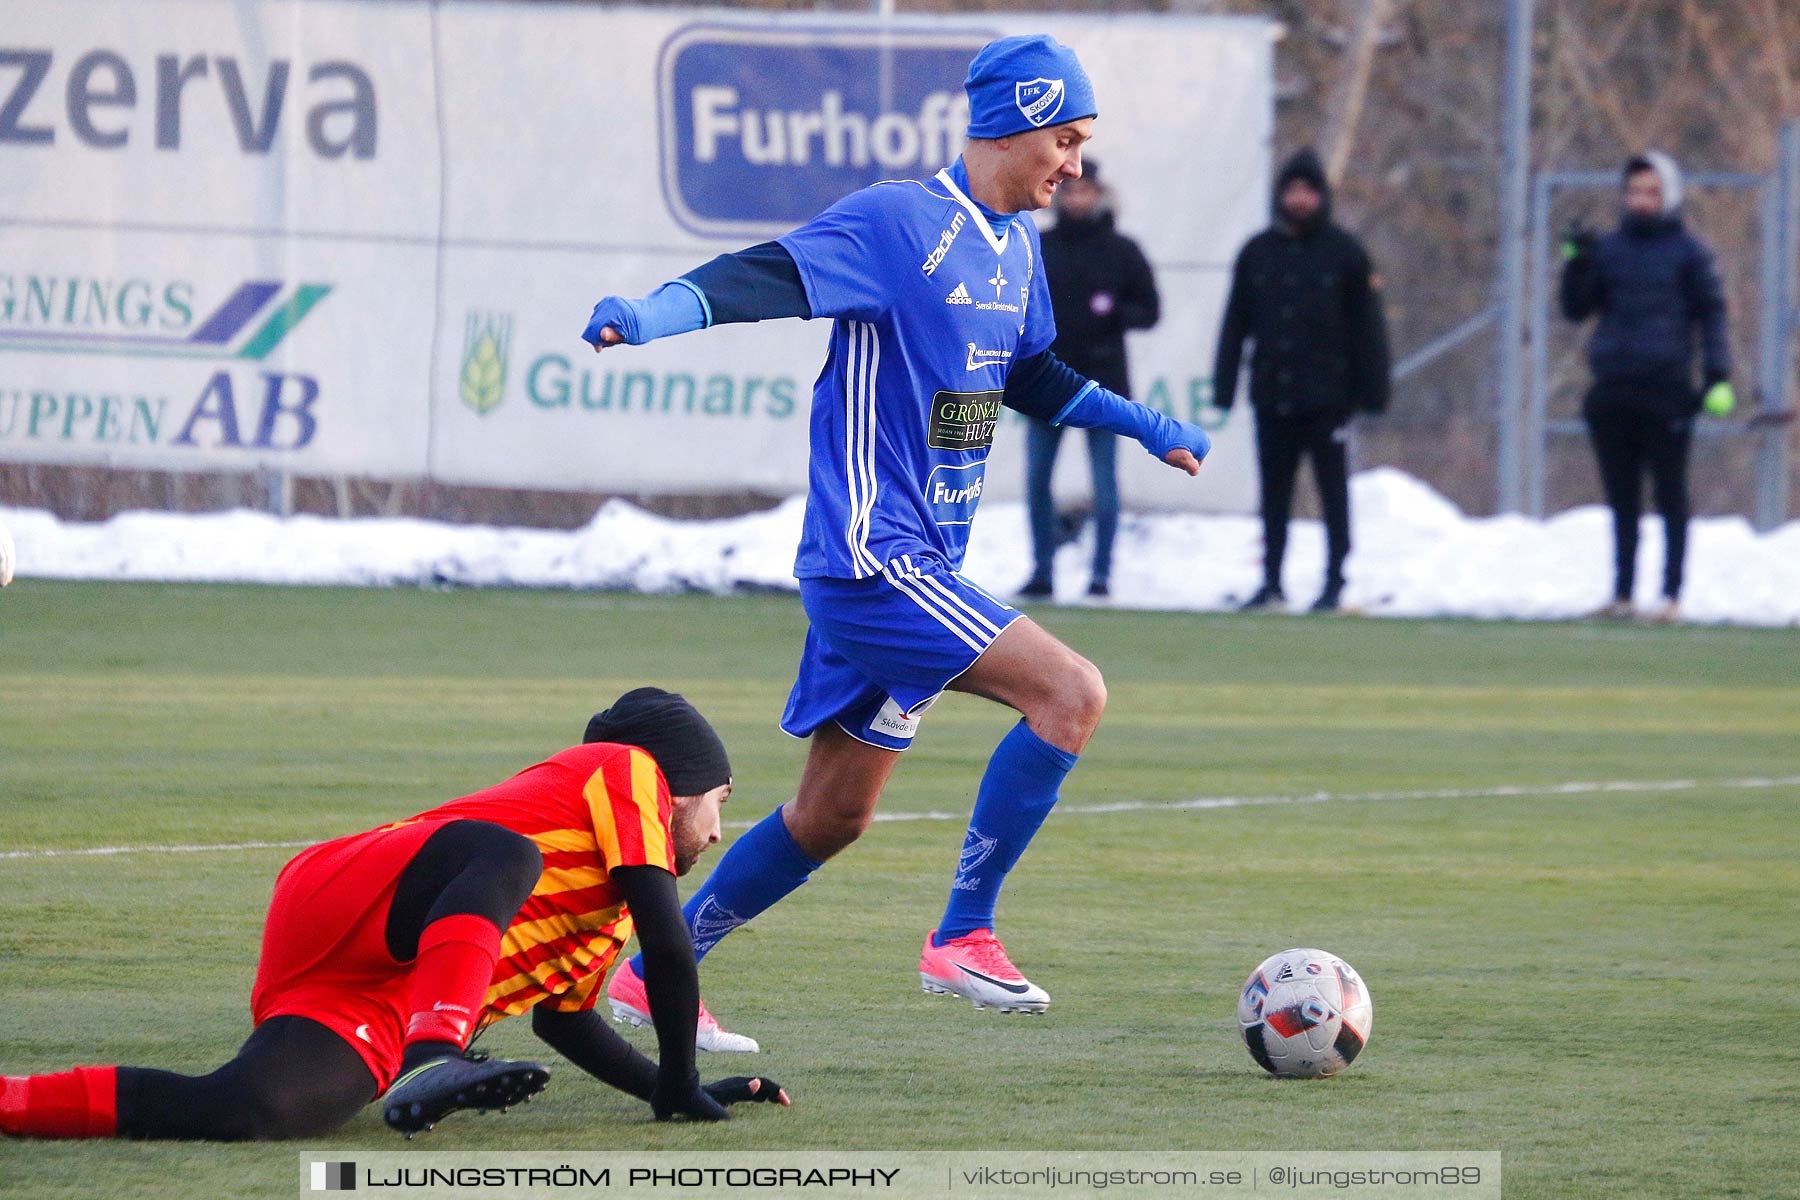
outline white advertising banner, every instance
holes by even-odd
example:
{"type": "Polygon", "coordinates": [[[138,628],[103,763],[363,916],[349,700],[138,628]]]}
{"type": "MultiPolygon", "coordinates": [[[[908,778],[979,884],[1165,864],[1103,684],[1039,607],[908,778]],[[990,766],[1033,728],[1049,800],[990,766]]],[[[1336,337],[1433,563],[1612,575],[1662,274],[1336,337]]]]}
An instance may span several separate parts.
{"type": "Polygon", "coordinates": [[[420,11],[393,5],[232,4],[206,0],[0,0],[0,459],[193,471],[264,466],[301,473],[411,477],[425,471],[439,176],[429,25],[420,11]]]}
{"type": "MultiPolygon", "coordinates": [[[[957,153],[968,116],[960,82],[973,51],[995,35],[1046,30],[1074,47],[1093,77],[1102,112],[1092,148],[1119,200],[1121,228],[1140,242],[1156,270],[1164,304],[1160,326],[1130,339],[1136,397],[1211,428],[1209,365],[1233,254],[1265,217],[1272,109],[1271,25],[1258,19],[997,14],[949,19],[470,3],[432,5],[235,0],[0,0],[9,17],[0,28],[0,459],[202,469],[263,465],[298,473],[433,477],[453,483],[647,493],[804,490],[807,411],[828,332],[821,322],[785,321],[725,328],[596,357],[577,337],[594,301],[607,292],[637,295],[715,255],[778,235],[874,179],[929,175],[957,153]]],[[[1129,451],[1120,456],[1129,507],[1246,510],[1255,503],[1248,421],[1239,410],[1198,481],[1129,451]]],[[[1024,474],[1021,419],[1001,427],[990,494],[1018,495],[1024,474]]],[[[1059,491],[1085,487],[1085,455],[1071,442],[1058,472],[1059,491]]]]}

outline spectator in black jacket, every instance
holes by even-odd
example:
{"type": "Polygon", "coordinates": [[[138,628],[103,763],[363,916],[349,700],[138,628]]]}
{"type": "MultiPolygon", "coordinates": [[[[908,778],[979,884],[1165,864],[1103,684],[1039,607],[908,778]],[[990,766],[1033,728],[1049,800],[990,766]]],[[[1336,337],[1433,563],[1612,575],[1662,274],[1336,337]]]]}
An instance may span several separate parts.
{"type": "Polygon", "coordinates": [[[1388,342],[1377,282],[1368,256],[1358,240],[1331,220],[1331,191],[1320,160],[1312,150],[1301,150],[1282,167],[1276,180],[1274,222],[1250,240],[1238,255],[1219,337],[1214,372],[1214,403],[1228,410],[1234,403],[1244,341],[1252,340],[1250,398],[1255,412],[1265,547],[1263,584],[1242,607],[1249,611],[1284,603],[1281,575],[1293,489],[1301,455],[1310,456],[1327,528],[1328,562],[1325,583],[1313,611],[1333,611],[1340,603],[1350,539],[1347,457],[1348,424],[1357,411],[1380,412],[1387,406],[1389,390],[1388,342]]]}
{"type": "Polygon", "coordinates": [[[1682,181],[1678,167],[1667,155],[1652,152],[1630,159],[1623,171],[1623,218],[1617,230],[1601,237],[1574,228],[1565,240],[1561,298],[1565,316],[1577,322],[1597,312],[1600,317],[1588,348],[1594,383],[1584,402],[1584,413],[1615,525],[1615,598],[1596,614],[1613,620],[1631,617],[1643,476],[1647,470],[1666,534],[1661,602],[1652,619],[1674,621],[1683,578],[1688,512],[1687,469],[1694,419],[1703,406],[1714,415],[1727,416],[1733,409],[1724,292],[1709,249],[1684,227],[1681,215],[1682,181]],[[1699,331],[1704,400],[1693,384],[1693,343],[1699,331]]]}
{"type": "MultiPolygon", "coordinates": [[[[1159,320],[1159,299],[1151,267],[1135,242],[1116,231],[1108,195],[1099,182],[1097,162],[1087,158],[1082,176],[1059,185],[1053,202],[1057,223],[1040,239],[1058,335],[1051,351],[1076,371],[1121,395],[1130,396],[1124,332],[1149,328],[1159,320]]],[[[1063,428],[1032,418],[1028,431],[1027,494],[1033,535],[1034,573],[1018,594],[1027,597],[1051,596],[1053,555],[1062,539],[1050,483],[1063,428]]],[[[1093,487],[1094,551],[1088,594],[1096,598],[1108,596],[1112,549],[1118,521],[1119,497],[1116,476],[1116,435],[1101,429],[1086,430],[1093,487]]]]}

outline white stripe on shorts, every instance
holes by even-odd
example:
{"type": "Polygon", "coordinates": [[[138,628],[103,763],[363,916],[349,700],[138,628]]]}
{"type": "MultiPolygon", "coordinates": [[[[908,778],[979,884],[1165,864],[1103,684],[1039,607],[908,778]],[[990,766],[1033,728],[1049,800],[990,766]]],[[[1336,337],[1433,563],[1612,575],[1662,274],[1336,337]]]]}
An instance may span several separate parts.
{"type": "Polygon", "coordinates": [[[956,608],[949,605],[925,586],[927,581],[915,571],[905,571],[898,562],[890,562],[885,569],[888,580],[977,652],[985,651],[997,634],[997,630],[990,632],[982,627],[986,622],[978,624],[956,608]]]}
{"type": "Polygon", "coordinates": [[[898,564],[890,562],[885,569],[885,574],[890,583],[914,601],[922,609],[953,633],[978,654],[985,651],[992,638],[983,636],[980,630],[964,621],[959,623],[955,616],[942,608],[936,598],[925,593],[915,577],[910,577],[900,570],[898,564]]]}

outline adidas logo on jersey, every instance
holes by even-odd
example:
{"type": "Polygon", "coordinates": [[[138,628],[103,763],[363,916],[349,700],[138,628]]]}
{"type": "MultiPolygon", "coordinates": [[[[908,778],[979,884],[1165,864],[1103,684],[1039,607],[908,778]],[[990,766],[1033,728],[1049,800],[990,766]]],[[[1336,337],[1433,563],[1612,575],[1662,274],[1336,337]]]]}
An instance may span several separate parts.
{"type": "Polygon", "coordinates": [[[966,284],[959,282],[955,289],[946,297],[946,303],[953,305],[970,305],[974,303],[973,299],[967,289],[966,284]]]}

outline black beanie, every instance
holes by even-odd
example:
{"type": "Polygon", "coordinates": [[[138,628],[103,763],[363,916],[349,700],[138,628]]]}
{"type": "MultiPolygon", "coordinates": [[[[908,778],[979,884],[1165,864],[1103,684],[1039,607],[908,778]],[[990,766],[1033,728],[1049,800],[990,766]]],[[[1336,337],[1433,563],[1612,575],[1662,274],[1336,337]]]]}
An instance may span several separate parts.
{"type": "Polygon", "coordinates": [[[637,746],[648,752],[662,770],[673,796],[700,795],[731,781],[731,770],[724,744],[707,720],[681,695],[653,687],[642,687],[626,693],[605,711],[595,714],[587,725],[583,743],[608,742],[637,746]]]}

